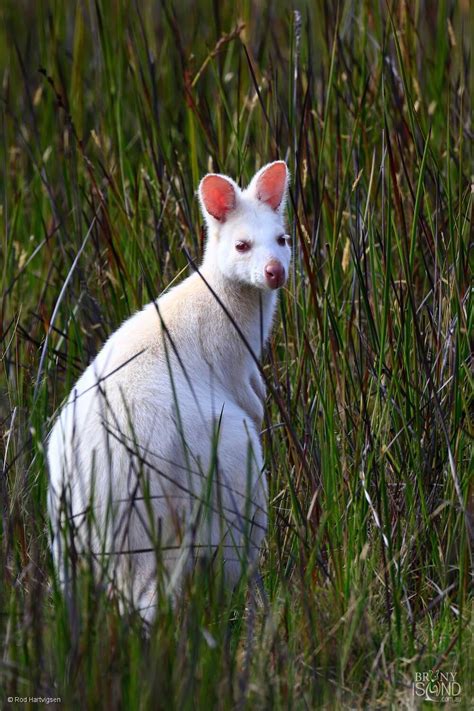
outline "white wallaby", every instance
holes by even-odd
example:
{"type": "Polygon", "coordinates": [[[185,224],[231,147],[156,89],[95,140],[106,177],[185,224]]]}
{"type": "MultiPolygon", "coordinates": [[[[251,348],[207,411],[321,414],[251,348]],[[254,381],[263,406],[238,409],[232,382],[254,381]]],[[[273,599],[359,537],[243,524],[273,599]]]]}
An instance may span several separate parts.
{"type": "Polygon", "coordinates": [[[132,603],[146,620],[153,619],[156,602],[158,569],[165,571],[166,591],[177,592],[184,572],[200,558],[223,560],[225,581],[234,586],[246,565],[255,563],[267,526],[267,489],[259,434],[263,415],[265,388],[257,363],[272,326],[278,291],[288,276],[291,252],[283,215],[288,185],[287,164],[278,160],[260,169],[244,191],[228,176],[208,173],[199,184],[199,201],[208,227],[205,255],[200,269],[122,324],[76,383],[52,430],[48,447],[50,482],[48,503],[53,535],[53,556],[64,586],[70,578],[74,560],[91,555],[96,569],[104,571],[104,561],[108,561],[107,575],[124,600],[132,603]]]}

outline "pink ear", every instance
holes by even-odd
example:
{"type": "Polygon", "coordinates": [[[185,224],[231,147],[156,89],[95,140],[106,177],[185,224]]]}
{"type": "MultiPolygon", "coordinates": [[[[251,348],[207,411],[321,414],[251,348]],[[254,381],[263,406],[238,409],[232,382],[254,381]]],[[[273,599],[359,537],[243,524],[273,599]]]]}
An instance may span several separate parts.
{"type": "Polygon", "coordinates": [[[277,161],[271,165],[261,173],[257,180],[256,189],[257,198],[261,201],[269,205],[273,210],[277,210],[281,203],[285,194],[287,182],[287,165],[282,161],[277,161]]]}
{"type": "Polygon", "coordinates": [[[230,181],[216,174],[209,174],[202,179],[200,187],[200,192],[203,205],[209,214],[219,221],[224,222],[229,212],[236,208],[236,196],[234,188],[230,181]]]}

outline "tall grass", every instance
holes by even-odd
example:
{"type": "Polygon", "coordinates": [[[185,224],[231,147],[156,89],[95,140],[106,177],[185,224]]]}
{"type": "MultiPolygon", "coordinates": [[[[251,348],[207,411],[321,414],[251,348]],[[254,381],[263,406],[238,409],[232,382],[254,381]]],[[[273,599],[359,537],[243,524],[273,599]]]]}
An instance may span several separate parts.
{"type": "Polygon", "coordinates": [[[0,479],[0,707],[12,696],[60,697],[67,708],[279,708],[411,706],[416,671],[455,671],[466,709],[472,702],[472,548],[474,517],[472,462],[472,303],[469,261],[472,226],[469,17],[467,2],[302,2],[292,8],[281,3],[133,2],[125,0],[5,2],[0,7],[1,125],[1,340],[0,405],[3,451],[0,479]],[[244,185],[260,165],[275,158],[286,158],[293,174],[288,220],[294,244],[293,276],[282,295],[275,332],[264,365],[274,392],[269,396],[263,436],[270,491],[270,525],[261,563],[262,591],[244,583],[230,596],[198,570],[175,609],[163,599],[150,639],[143,634],[138,617],[119,614],[114,601],[96,591],[85,575],[72,598],[64,599],[56,583],[49,549],[46,503],[45,437],[67,392],[109,334],[128,316],[188,270],[187,253],[199,262],[205,237],[194,193],[199,179],[208,170],[227,172],[244,185]]]}

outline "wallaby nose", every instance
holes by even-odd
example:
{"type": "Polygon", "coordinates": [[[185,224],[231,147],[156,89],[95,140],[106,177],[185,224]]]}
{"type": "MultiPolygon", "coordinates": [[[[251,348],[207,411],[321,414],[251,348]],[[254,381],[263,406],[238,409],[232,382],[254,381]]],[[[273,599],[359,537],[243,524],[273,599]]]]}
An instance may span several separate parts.
{"type": "Polygon", "coordinates": [[[285,280],[285,271],[283,266],[280,261],[274,260],[269,261],[264,269],[265,276],[268,286],[272,289],[276,289],[280,287],[284,284],[285,280]]]}

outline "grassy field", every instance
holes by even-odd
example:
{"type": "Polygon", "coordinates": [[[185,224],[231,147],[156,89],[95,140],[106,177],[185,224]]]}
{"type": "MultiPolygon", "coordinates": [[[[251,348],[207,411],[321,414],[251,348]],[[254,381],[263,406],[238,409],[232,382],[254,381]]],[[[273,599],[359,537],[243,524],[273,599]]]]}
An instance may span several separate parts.
{"type": "Polygon", "coordinates": [[[474,497],[472,434],[472,307],[469,242],[472,233],[469,2],[303,2],[293,6],[267,2],[38,1],[3,0],[0,9],[0,337],[0,506],[0,708],[9,707],[8,697],[59,697],[65,708],[373,708],[422,705],[412,689],[417,673],[455,673],[462,708],[472,708],[474,659],[472,577],[474,497]],[[275,392],[268,398],[263,437],[270,490],[270,525],[261,563],[263,593],[243,583],[232,595],[197,571],[175,609],[163,599],[150,639],[143,635],[138,617],[119,615],[115,601],[95,591],[87,574],[79,579],[75,595],[65,603],[56,584],[47,540],[45,438],[64,397],[106,338],[124,319],[188,271],[186,252],[199,261],[205,236],[194,190],[206,171],[226,172],[245,185],[258,167],[275,158],[286,158],[293,176],[287,217],[294,248],[292,275],[283,295],[264,369],[275,392]]]}

